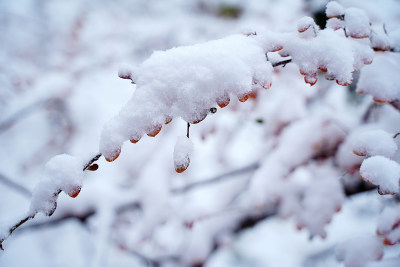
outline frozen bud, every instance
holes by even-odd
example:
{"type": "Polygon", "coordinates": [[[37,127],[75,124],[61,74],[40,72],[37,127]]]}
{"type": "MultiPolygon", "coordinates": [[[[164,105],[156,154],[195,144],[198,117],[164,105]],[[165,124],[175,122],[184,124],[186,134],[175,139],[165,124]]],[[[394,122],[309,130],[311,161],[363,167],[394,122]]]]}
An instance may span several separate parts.
{"type": "Polygon", "coordinates": [[[382,156],[374,156],[364,160],[360,168],[360,176],[365,180],[379,187],[379,194],[395,194],[399,193],[400,166],[398,163],[382,156]]]}
{"type": "Polygon", "coordinates": [[[191,141],[188,137],[184,136],[179,136],[175,145],[173,157],[174,157],[174,164],[176,172],[181,173],[187,169],[189,165],[190,161],[190,156],[193,150],[193,145],[191,141]]]}
{"type": "Polygon", "coordinates": [[[297,24],[297,29],[300,34],[301,32],[301,37],[306,38],[312,38],[316,36],[319,30],[319,28],[311,17],[307,17],[307,16],[299,20],[297,24]]]}
{"type": "Polygon", "coordinates": [[[397,150],[397,146],[391,134],[388,133],[382,130],[375,130],[371,131],[365,131],[358,135],[358,138],[353,141],[353,151],[355,155],[362,156],[374,156],[379,155],[384,156],[389,158],[393,156],[397,150]]]}
{"type": "Polygon", "coordinates": [[[127,64],[122,64],[119,68],[118,75],[120,78],[125,79],[129,79],[133,81],[134,81],[133,76],[133,67],[127,64]]]}
{"type": "Polygon", "coordinates": [[[337,30],[344,28],[344,21],[337,18],[329,18],[327,22],[326,27],[332,29],[336,31],[337,30]]]}
{"type": "Polygon", "coordinates": [[[370,26],[369,18],[367,16],[364,11],[361,10],[356,8],[350,8],[346,10],[345,15],[345,19],[346,31],[347,33],[350,37],[358,39],[365,38],[369,37],[370,31],[371,31],[370,26]]]}
{"type": "Polygon", "coordinates": [[[344,14],[344,10],[343,6],[342,6],[335,1],[332,1],[328,3],[326,7],[326,16],[329,18],[337,17],[345,15],[344,14]]]}

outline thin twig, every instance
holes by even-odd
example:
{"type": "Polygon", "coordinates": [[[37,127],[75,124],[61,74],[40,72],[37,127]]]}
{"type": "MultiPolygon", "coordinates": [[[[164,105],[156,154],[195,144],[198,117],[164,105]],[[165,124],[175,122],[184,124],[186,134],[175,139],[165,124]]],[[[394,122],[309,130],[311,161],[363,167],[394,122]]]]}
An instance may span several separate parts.
{"type": "Polygon", "coordinates": [[[276,67],[282,65],[283,65],[284,68],[285,66],[285,65],[293,61],[291,60],[293,59],[288,59],[284,60],[277,62],[272,63],[272,67],[276,67]]]}
{"type": "Polygon", "coordinates": [[[1,122],[0,123],[0,132],[4,131],[11,127],[19,120],[25,116],[29,114],[31,114],[31,112],[44,106],[47,102],[51,101],[51,99],[46,99],[48,100],[41,100],[36,102],[17,111],[6,119],[1,122]]]}
{"type": "Polygon", "coordinates": [[[0,182],[11,188],[12,188],[17,191],[21,193],[25,196],[30,198],[32,195],[32,194],[28,189],[21,185],[13,181],[7,177],[0,173],[0,182]]]}
{"type": "Polygon", "coordinates": [[[189,138],[189,132],[190,124],[188,121],[187,126],[187,138],[189,138]]]}

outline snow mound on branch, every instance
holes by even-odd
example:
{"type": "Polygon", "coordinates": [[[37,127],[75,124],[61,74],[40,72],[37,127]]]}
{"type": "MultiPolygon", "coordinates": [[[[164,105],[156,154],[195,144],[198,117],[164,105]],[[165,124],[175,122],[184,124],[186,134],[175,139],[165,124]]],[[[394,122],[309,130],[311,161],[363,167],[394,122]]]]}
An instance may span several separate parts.
{"type": "Polygon", "coordinates": [[[55,211],[58,194],[60,190],[74,198],[79,193],[82,186],[83,176],[83,166],[82,161],[72,156],[66,154],[62,154],[54,157],[47,162],[44,172],[44,178],[35,186],[32,197],[29,214],[34,214],[38,212],[41,212],[47,215],[51,215],[55,211]]]}
{"type": "Polygon", "coordinates": [[[357,87],[357,93],[368,94],[372,95],[375,100],[381,102],[386,102],[395,100],[400,98],[400,86],[399,88],[400,80],[400,55],[393,53],[388,53],[381,56],[377,56],[372,64],[362,69],[357,87]]]}
{"type": "Polygon", "coordinates": [[[398,163],[382,156],[375,156],[364,160],[360,168],[360,174],[363,179],[378,186],[378,189],[381,194],[395,194],[399,193],[400,166],[398,163]]]}
{"type": "Polygon", "coordinates": [[[100,150],[106,158],[114,158],[124,141],[134,138],[136,140],[144,134],[154,131],[171,118],[180,117],[189,122],[199,121],[205,118],[210,108],[216,105],[216,101],[230,95],[234,95],[240,98],[246,95],[256,86],[268,88],[272,79],[272,66],[265,58],[265,52],[257,41],[252,38],[241,35],[235,35],[226,38],[192,46],[174,48],[166,51],[157,51],[137,69],[138,73],[134,74],[137,87],[132,97],[119,113],[104,126],[101,137],[100,150]]]}
{"type": "Polygon", "coordinates": [[[394,155],[397,149],[397,146],[394,140],[392,135],[382,130],[375,130],[373,131],[367,131],[362,133],[358,135],[357,139],[353,141],[353,149],[354,153],[360,156],[374,156],[379,155],[384,156],[390,158],[394,155]]]}
{"type": "Polygon", "coordinates": [[[336,256],[339,261],[344,261],[344,267],[361,267],[365,266],[367,262],[381,260],[383,256],[383,246],[380,239],[374,236],[363,236],[365,237],[360,237],[349,240],[343,243],[338,246],[336,252],[336,256]]]}

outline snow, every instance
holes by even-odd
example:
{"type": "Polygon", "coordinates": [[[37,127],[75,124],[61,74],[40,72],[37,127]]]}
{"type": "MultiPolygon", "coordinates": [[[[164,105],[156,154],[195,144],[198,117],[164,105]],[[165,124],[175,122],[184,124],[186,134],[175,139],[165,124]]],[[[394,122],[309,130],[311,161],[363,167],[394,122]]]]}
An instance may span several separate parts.
{"type": "Polygon", "coordinates": [[[385,194],[395,194],[399,193],[400,166],[397,162],[382,156],[374,156],[364,160],[360,168],[360,174],[362,178],[371,183],[378,186],[379,192],[385,194]]]}

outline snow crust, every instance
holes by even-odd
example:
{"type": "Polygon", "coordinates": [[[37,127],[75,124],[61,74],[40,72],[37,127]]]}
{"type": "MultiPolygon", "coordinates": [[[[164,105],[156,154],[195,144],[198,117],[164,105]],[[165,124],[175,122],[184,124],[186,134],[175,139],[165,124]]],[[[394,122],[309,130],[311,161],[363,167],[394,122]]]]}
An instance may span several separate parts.
{"type": "Polygon", "coordinates": [[[54,157],[48,161],[45,167],[43,179],[37,184],[33,190],[29,214],[34,214],[40,212],[46,215],[51,215],[54,211],[56,207],[56,203],[58,196],[58,190],[64,191],[67,194],[72,196],[78,193],[82,187],[83,173],[84,175],[82,161],[70,155],[62,154],[54,157]]]}
{"type": "Polygon", "coordinates": [[[374,156],[364,160],[360,168],[360,174],[365,180],[374,184],[378,186],[379,191],[384,194],[395,194],[399,193],[400,166],[397,162],[382,156],[374,156]]]}

